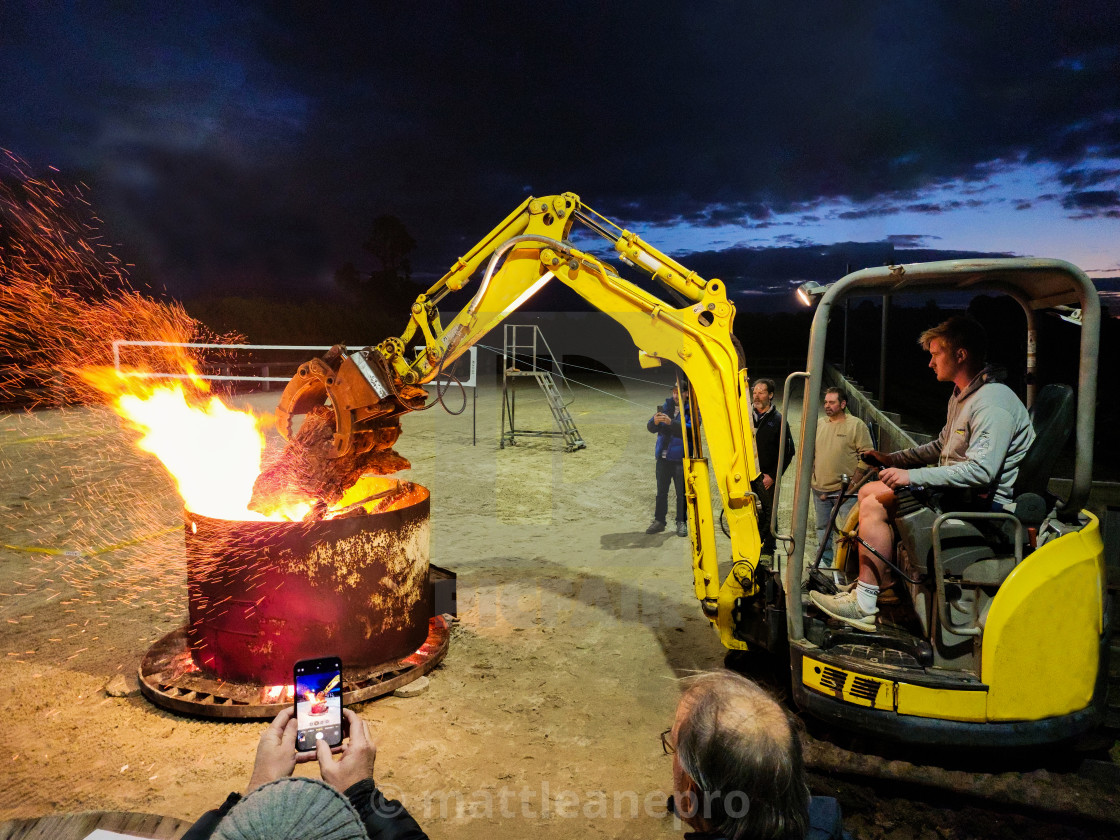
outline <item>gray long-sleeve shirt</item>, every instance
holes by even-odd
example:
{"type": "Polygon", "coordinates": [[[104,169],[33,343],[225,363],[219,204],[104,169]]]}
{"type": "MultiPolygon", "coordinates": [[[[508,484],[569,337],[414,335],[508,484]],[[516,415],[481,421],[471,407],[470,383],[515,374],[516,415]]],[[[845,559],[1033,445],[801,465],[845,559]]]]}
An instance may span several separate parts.
{"type": "Polygon", "coordinates": [[[910,470],[910,480],[913,484],[962,488],[985,488],[996,485],[994,502],[1001,505],[1010,503],[1020,463],[1036,437],[1027,410],[1014,392],[1005,385],[990,380],[990,371],[986,369],[973,379],[963,391],[955,390],[948,404],[947,421],[938,438],[920,446],[892,453],[892,465],[910,470]]]}

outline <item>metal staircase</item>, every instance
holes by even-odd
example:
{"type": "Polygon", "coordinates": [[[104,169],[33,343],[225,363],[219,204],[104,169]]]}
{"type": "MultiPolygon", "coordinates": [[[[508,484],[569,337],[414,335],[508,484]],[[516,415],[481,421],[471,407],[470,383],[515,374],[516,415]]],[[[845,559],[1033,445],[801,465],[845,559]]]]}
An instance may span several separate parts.
{"type": "Polygon", "coordinates": [[[560,366],[537,325],[524,325],[504,324],[502,367],[503,374],[501,447],[516,445],[516,437],[563,437],[565,451],[569,453],[586,447],[550,370],[538,368],[539,347],[543,346],[545,356],[551,363],[551,369],[556,371],[571,395],[571,389],[560,371],[560,366]],[[557,430],[532,430],[516,428],[516,413],[517,382],[524,378],[534,378],[543,392],[556,422],[557,430]]]}

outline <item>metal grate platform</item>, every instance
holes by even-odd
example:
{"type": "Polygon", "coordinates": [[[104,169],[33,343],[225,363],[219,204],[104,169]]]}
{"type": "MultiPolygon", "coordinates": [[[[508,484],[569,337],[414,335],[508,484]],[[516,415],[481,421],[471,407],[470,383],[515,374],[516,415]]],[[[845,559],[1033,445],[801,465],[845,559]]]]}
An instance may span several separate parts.
{"type": "MultiPolygon", "coordinates": [[[[138,674],[141,692],[152,703],[176,712],[202,717],[222,719],[269,719],[294,702],[287,686],[266,686],[222,681],[214,675],[198,668],[192,659],[184,626],[164,636],[149,650],[141,664],[138,674]]],[[[366,701],[391,692],[426,674],[442,661],[448,650],[452,617],[438,614],[429,620],[429,633],[423,645],[409,656],[371,668],[345,672],[343,704],[349,705],[366,701]]]]}

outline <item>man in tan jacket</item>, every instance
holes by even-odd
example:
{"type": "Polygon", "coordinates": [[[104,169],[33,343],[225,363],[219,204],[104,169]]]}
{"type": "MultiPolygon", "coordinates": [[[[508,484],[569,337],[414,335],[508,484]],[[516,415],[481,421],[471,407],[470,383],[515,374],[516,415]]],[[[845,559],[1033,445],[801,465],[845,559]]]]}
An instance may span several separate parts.
{"type": "MultiPolygon", "coordinates": [[[[853,479],[859,471],[868,469],[861,459],[861,455],[873,449],[870,433],[864,422],[846,411],[847,395],[843,388],[831,387],[826,390],[823,404],[825,416],[818,421],[811,483],[818,540],[818,545],[827,542],[821,565],[823,569],[831,567],[833,559],[833,536],[827,532],[832,508],[839,494],[844,474],[853,479]]],[[[854,496],[842,502],[836,522],[842,526],[856,501],[854,496]]]]}

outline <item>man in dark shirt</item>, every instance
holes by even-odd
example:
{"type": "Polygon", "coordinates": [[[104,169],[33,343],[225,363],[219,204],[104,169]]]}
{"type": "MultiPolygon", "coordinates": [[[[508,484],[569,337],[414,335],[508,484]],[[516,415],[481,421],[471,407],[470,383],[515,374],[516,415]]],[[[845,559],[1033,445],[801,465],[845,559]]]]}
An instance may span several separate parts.
{"type": "Polygon", "coordinates": [[[655,463],[656,491],[654,519],[646,530],[646,534],[655,534],[665,530],[668,507],[668,492],[670,484],[674,485],[676,497],[676,534],[684,538],[689,535],[685,500],[683,459],[684,455],[682,413],[679,387],[674,386],[670,397],[647,422],[647,430],[657,435],[655,446],[655,463]]]}
{"type": "Polygon", "coordinates": [[[761,495],[762,507],[760,526],[760,535],[762,539],[762,555],[773,555],[776,544],[770,525],[775,483],[780,481],[795,452],[792,438],[788,425],[785,431],[786,446],[780,470],[778,462],[782,421],[782,415],[773,405],[775,382],[767,378],[759,378],[752,387],[752,417],[755,428],[755,438],[763,487],[761,495]]]}

